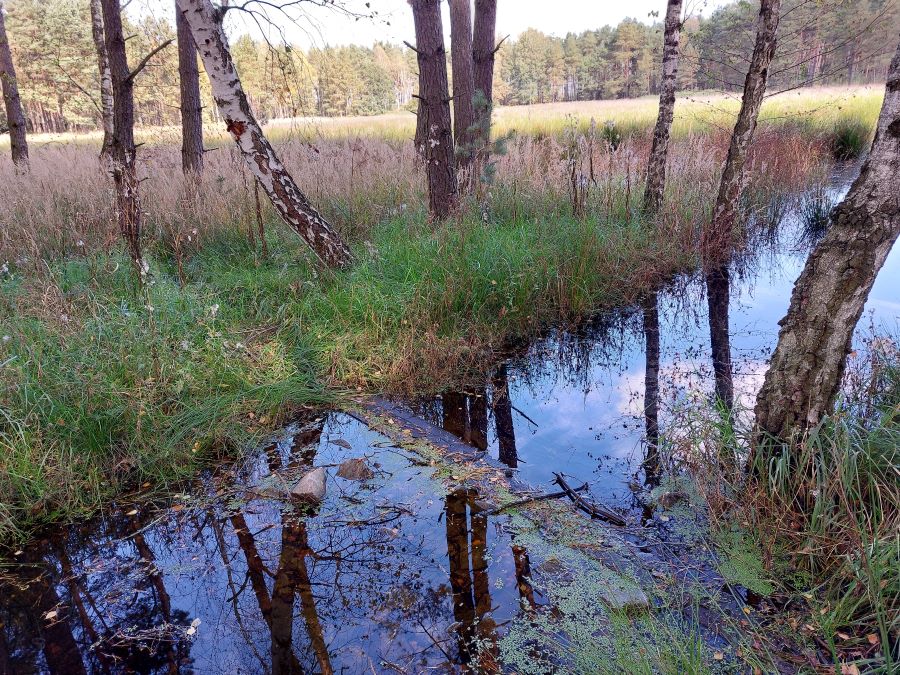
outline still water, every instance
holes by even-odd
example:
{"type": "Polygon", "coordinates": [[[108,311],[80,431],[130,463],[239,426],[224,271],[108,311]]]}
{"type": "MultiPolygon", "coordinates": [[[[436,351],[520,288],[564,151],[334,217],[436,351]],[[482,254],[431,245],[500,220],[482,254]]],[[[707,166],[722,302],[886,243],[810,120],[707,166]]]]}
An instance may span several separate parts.
{"type": "MultiPolygon", "coordinates": [[[[48,535],[3,562],[0,584],[0,672],[276,673],[503,672],[498,643],[515,616],[546,601],[530,580],[543,572],[526,547],[515,544],[509,517],[489,512],[472,489],[449,491],[432,469],[349,415],[333,413],[299,421],[242,465],[224,468],[199,480],[188,492],[161,506],[120,504],[104,517],[48,535]],[[285,488],[313,464],[328,469],[328,497],[316,513],[298,513],[283,496],[285,488]],[[337,466],[348,458],[365,458],[375,475],[361,482],[337,477],[337,466]]],[[[548,490],[555,471],[589,484],[593,498],[633,519],[639,514],[648,522],[645,492],[636,484],[646,447],[643,409],[646,360],[641,314],[627,311],[597,318],[576,331],[553,334],[497,367],[481,388],[411,405],[421,414],[513,470],[520,481],[548,490]]],[[[734,277],[730,320],[738,401],[747,408],[751,404],[808,247],[802,243],[800,218],[789,212],[776,242],[770,242],[734,277]]],[[[663,440],[677,405],[711,391],[706,306],[697,296],[696,281],[688,280],[660,294],[660,423],[663,440]]],[[[900,251],[894,250],[878,279],[862,323],[897,334],[900,251]]],[[[835,200],[847,189],[847,178],[838,174],[828,193],[835,200]]]]}

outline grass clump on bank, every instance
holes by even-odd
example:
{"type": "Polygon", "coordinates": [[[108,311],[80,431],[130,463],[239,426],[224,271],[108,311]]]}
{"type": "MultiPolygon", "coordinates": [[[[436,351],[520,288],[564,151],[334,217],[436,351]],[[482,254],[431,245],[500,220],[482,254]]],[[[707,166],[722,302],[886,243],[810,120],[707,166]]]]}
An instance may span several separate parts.
{"type": "MultiPolygon", "coordinates": [[[[777,611],[765,632],[782,633],[817,655],[821,662],[841,666],[843,672],[892,673],[900,662],[900,418],[900,353],[891,338],[868,339],[864,359],[852,357],[846,385],[836,412],[813,429],[806,438],[764,460],[765,453],[755,453],[748,470],[731,471],[711,458],[690,463],[710,507],[723,569],[733,581],[753,591],[777,611]]],[[[706,431],[691,432],[709,448],[727,447],[726,455],[745,459],[753,429],[718,420],[706,431]]]]}
{"type": "Polygon", "coordinates": [[[150,286],[137,290],[127,259],[115,253],[68,258],[26,275],[10,266],[0,285],[0,319],[4,336],[0,351],[0,439],[3,467],[0,479],[0,534],[4,539],[39,522],[91,510],[130,485],[144,481],[164,483],[190,475],[205,458],[245,447],[298,406],[332,402],[348,391],[428,391],[481,372],[510,338],[525,336],[547,322],[580,317],[597,308],[632,302],[641,288],[694,264],[688,248],[637,221],[627,225],[566,218],[547,221],[521,220],[500,225],[468,221],[435,229],[400,219],[374,228],[371,243],[355,246],[357,262],[348,272],[324,272],[311,265],[302,242],[289,232],[270,238],[271,257],[255,257],[239,232],[220,231],[183,263],[183,287],[173,260],[157,256],[150,286]]]}

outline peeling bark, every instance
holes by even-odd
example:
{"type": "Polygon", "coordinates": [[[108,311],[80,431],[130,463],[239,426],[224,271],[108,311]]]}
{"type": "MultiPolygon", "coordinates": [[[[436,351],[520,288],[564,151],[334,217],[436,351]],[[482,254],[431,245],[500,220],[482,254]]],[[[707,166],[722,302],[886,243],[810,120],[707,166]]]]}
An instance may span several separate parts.
{"type": "Polygon", "coordinates": [[[717,396],[730,409],[733,402],[733,381],[728,323],[728,302],[730,291],[728,261],[740,200],[745,184],[745,167],[765,92],[769,69],[776,49],[776,34],[779,21],[781,0],[761,0],[755,46],[745,81],[741,106],[731,138],[710,226],[703,231],[701,246],[709,308],[711,342],[717,396]]]}
{"type": "Polygon", "coordinates": [[[412,9],[415,27],[417,60],[419,68],[420,117],[425,125],[425,138],[422,144],[427,176],[430,212],[433,218],[442,219],[448,216],[455,205],[457,196],[457,181],[450,113],[445,50],[439,0],[409,0],[412,9]]]}
{"type": "Polygon", "coordinates": [[[110,169],[112,158],[112,140],[114,132],[114,100],[112,80],[105,41],[102,9],[100,0],[90,0],[92,36],[97,54],[100,88],[100,102],[101,124],[103,131],[103,138],[100,156],[101,166],[105,169],[110,169]]]}
{"type": "Polygon", "coordinates": [[[202,175],[204,150],[203,143],[202,105],[201,101],[196,47],[190,29],[182,13],[175,7],[179,68],[180,100],[182,128],[182,168],[185,175],[196,180],[202,175]]]}
{"type": "Polygon", "coordinates": [[[468,174],[474,155],[474,127],[475,121],[474,98],[475,93],[473,51],[472,22],[470,0],[449,0],[451,27],[451,57],[453,77],[453,112],[454,136],[457,163],[461,184],[468,190],[472,184],[468,174]]]}
{"type": "Polygon", "coordinates": [[[756,403],[756,420],[760,441],[767,437],[789,442],[816,424],[831,410],[841,382],[854,331],[877,275],[900,232],[900,65],[900,48],[899,44],[889,69],[885,96],[873,144],[860,172],[843,201],[832,211],[828,231],[812,253],[794,287],[787,315],[781,321],[779,339],[756,403]]]}
{"type": "Polygon", "coordinates": [[[26,120],[23,111],[17,84],[16,75],[6,31],[3,2],[0,0],[0,83],[5,107],[10,138],[12,160],[18,172],[27,172],[29,167],[29,161],[27,141],[26,120]]]}
{"type": "Polygon", "coordinates": [[[287,171],[264,134],[252,112],[234,65],[222,24],[223,12],[215,8],[209,0],[176,0],[177,9],[186,19],[211,83],[213,96],[230,133],[244,157],[249,168],[267,194],[284,221],[299,234],[326,265],[333,267],[346,267],[352,262],[350,249],[331,225],[310,203],[287,171]]]}
{"type": "Polygon", "coordinates": [[[658,116],[654,130],[651,150],[648,165],[647,179],[643,200],[643,208],[646,213],[656,213],[661,206],[665,185],[666,163],[671,127],[674,115],[676,83],[680,36],[682,0],[668,0],[664,31],[664,42],[662,62],[662,79],[661,83],[658,116]]]}
{"type": "Polygon", "coordinates": [[[141,236],[142,222],[135,162],[133,84],[133,78],[128,65],[121,16],[120,0],[101,0],[105,40],[113,91],[113,125],[114,131],[110,148],[111,166],[116,192],[116,204],[120,230],[130,255],[141,279],[146,274],[147,268],[141,253],[141,236]]]}

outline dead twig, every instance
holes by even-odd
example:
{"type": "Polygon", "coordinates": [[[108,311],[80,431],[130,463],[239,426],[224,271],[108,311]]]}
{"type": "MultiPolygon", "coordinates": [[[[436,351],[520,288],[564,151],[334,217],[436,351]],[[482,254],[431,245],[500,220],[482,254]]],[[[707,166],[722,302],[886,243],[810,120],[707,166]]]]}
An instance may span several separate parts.
{"type": "MultiPolygon", "coordinates": [[[[488,511],[486,515],[496,515],[507,509],[525,505],[538,501],[553,499],[568,496],[568,492],[564,491],[555,492],[541,495],[537,495],[527,498],[512,502],[488,511]]],[[[588,484],[587,483],[575,489],[574,492],[582,492],[588,490],[588,484]]]]}
{"type": "Polygon", "coordinates": [[[626,522],[621,516],[610,510],[587,501],[571,488],[560,473],[554,472],[555,481],[578,507],[587,513],[593,518],[598,518],[606,520],[611,523],[620,526],[625,526],[626,522]]]}

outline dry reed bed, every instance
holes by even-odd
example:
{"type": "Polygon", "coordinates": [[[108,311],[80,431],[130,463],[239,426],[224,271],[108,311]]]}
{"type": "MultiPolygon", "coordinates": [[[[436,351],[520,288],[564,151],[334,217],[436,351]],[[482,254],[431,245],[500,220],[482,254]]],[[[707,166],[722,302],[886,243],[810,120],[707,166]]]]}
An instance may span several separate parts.
{"type": "MultiPolygon", "coordinates": [[[[497,172],[492,185],[483,186],[476,209],[491,212],[496,220],[538,217],[572,212],[600,214],[602,219],[630,218],[638,207],[649,140],[644,134],[627,138],[614,148],[599,134],[573,132],[560,138],[526,136],[512,140],[505,154],[496,158],[497,172]]],[[[15,175],[9,162],[0,163],[0,260],[26,267],[30,263],[110,249],[119,243],[110,182],[99,170],[95,147],[83,144],[39,146],[33,152],[31,175],[15,175]]],[[[278,146],[286,165],[312,200],[350,240],[365,239],[376,224],[398,217],[423,217],[426,201],[422,171],[411,144],[373,138],[286,141],[278,146]]],[[[247,231],[254,226],[255,212],[252,180],[234,148],[227,144],[207,154],[205,178],[196,202],[187,198],[176,145],[148,146],[139,153],[142,204],[145,214],[145,245],[188,254],[213,233],[232,227],[247,231]]],[[[668,198],[674,217],[700,222],[710,205],[728,136],[722,132],[697,134],[673,142],[670,154],[668,198]]],[[[769,129],[760,132],[752,161],[753,189],[762,193],[798,188],[823,161],[822,143],[796,129],[769,129]]],[[[263,195],[263,216],[268,223],[278,221],[263,195]]]]}

